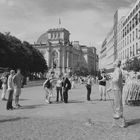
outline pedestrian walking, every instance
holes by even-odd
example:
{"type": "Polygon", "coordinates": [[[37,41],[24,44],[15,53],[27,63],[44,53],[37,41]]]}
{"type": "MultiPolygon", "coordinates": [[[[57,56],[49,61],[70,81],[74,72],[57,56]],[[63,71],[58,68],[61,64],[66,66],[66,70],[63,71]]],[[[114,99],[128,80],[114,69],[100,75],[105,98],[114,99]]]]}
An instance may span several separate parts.
{"type": "Polygon", "coordinates": [[[5,101],[6,100],[5,95],[6,97],[7,87],[7,83],[8,77],[7,79],[7,74],[8,73],[4,72],[1,78],[2,84],[2,91],[1,100],[5,101]]]}
{"type": "Polygon", "coordinates": [[[71,84],[68,78],[68,76],[65,72],[64,76],[63,85],[63,93],[64,103],[68,103],[68,92],[71,88],[71,84]]]}
{"type": "Polygon", "coordinates": [[[21,90],[23,79],[23,75],[22,77],[21,70],[19,69],[17,69],[17,73],[15,74],[13,78],[14,88],[15,102],[15,107],[18,108],[22,106],[19,104],[19,97],[21,94],[21,90]]]}
{"type": "Polygon", "coordinates": [[[103,96],[104,96],[104,101],[106,101],[106,79],[107,81],[105,74],[104,70],[103,72],[102,70],[101,74],[98,79],[99,83],[99,87],[100,97],[100,101],[102,101],[103,100],[103,96]]]}
{"type": "Polygon", "coordinates": [[[62,89],[63,83],[62,76],[60,74],[56,84],[56,93],[57,91],[56,102],[60,101],[59,100],[59,94],[60,92],[61,101],[63,101],[62,89]]]}
{"type": "Polygon", "coordinates": [[[90,98],[92,87],[92,80],[90,75],[89,74],[86,85],[87,93],[87,101],[88,101],[92,100],[90,98]]]}
{"type": "Polygon", "coordinates": [[[6,108],[8,110],[13,110],[14,109],[12,105],[13,96],[14,90],[13,77],[15,73],[14,69],[13,71],[12,69],[10,72],[10,76],[9,74],[7,85],[8,83],[8,91],[7,89],[8,94],[8,98],[6,108]]]}
{"type": "Polygon", "coordinates": [[[113,118],[115,119],[114,121],[117,119],[121,119],[123,120],[123,124],[122,122],[121,127],[124,127],[125,125],[125,121],[123,115],[123,109],[122,96],[123,84],[123,80],[122,71],[120,67],[121,65],[121,61],[117,60],[116,61],[114,64],[115,69],[113,74],[112,77],[112,83],[111,87],[107,90],[108,92],[112,90],[114,94],[114,113],[113,118]]]}

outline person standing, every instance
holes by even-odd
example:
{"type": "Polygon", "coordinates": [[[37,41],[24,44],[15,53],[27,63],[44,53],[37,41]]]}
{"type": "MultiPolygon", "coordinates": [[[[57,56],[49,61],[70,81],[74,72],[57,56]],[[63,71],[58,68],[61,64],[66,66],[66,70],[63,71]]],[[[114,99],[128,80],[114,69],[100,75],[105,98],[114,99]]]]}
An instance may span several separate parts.
{"type": "Polygon", "coordinates": [[[2,86],[2,91],[1,100],[5,101],[6,100],[5,95],[6,97],[7,85],[7,80],[6,73],[3,73],[2,78],[1,76],[2,86]]]}
{"type": "Polygon", "coordinates": [[[44,83],[43,82],[43,87],[45,91],[46,94],[45,97],[46,95],[45,99],[46,103],[50,104],[52,102],[50,100],[53,93],[53,87],[54,89],[56,79],[54,77],[54,72],[53,73],[52,71],[50,75],[44,83]]]}
{"type": "Polygon", "coordinates": [[[7,85],[8,83],[8,91],[7,89],[8,93],[8,98],[6,108],[7,110],[11,109],[12,111],[14,109],[12,105],[13,96],[14,90],[13,79],[13,75],[14,77],[15,72],[16,71],[12,70],[10,72],[10,76],[9,74],[7,85]]]}
{"type": "Polygon", "coordinates": [[[114,113],[113,117],[114,119],[118,119],[122,118],[123,119],[123,123],[122,123],[121,127],[125,127],[125,121],[123,115],[123,107],[122,98],[123,82],[123,78],[122,71],[120,67],[121,67],[121,61],[117,60],[116,61],[114,64],[115,69],[113,74],[112,77],[112,83],[111,87],[106,91],[108,92],[112,90],[113,90],[114,94],[114,113]]]}
{"type": "Polygon", "coordinates": [[[21,70],[19,69],[17,69],[17,72],[13,78],[14,87],[15,101],[15,107],[18,108],[22,106],[19,104],[19,97],[21,94],[21,90],[23,79],[23,75],[22,77],[21,70]]]}
{"type": "Polygon", "coordinates": [[[56,88],[57,95],[56,98],[56,102],[60,101],[59,100],[59,94],[60,92],[61,101],[63,101],[62,89],[63,81],[61,76],[60,74],[58,81],[57,79],[56,88]]]}
{"type": "Polygon", "coordinates": [[[64,76],[63,85],[63,93],[64,103],[68,103],[68,92],[71,88],[71,84],[68,78],[68,76],[65,72],[64,76]]]}
{"type": "Polygon", "coordinates": [[[102,97],[104,96],[104,100],[105,102],[106,100],[106,78],[105,73],[106,72],[102,71],[101,74],[98,79],[99,83],[99,90],[100,94],[101,98],[100,96],[100,101],[102,101],[103,99],[102,97]]]}
{"type": "Polygon", "coordinates": [[[87,90],[87,101],[88,101],[92,100],[90,98],[92,86],[92,82],[90,74],[88,77],[86,86],[87,90]]]}

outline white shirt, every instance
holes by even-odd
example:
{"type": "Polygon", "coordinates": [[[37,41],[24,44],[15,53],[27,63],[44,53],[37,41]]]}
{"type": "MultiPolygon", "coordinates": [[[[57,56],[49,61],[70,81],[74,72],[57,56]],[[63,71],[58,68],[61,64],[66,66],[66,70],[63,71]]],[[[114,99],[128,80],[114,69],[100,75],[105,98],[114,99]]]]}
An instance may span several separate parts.
{"type": "Polygon", "coordinates": [[[62,80],[58,79],[60,80],[57,80],[56,87],[62,87],[62,80]]]}
{"type": "Polygon", "coordinates": [[[8,90],[13,90],[14,88],[13,80],[13,76],[11,74],[8,78],[8,90]]]}

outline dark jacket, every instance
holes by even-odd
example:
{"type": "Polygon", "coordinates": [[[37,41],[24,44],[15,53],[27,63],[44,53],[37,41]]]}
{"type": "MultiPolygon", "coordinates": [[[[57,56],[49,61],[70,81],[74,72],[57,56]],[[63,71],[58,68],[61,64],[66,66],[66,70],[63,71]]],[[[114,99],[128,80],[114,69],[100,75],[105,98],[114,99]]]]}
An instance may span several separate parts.
{"type": "Polygon", "coordinates": [[[64,90],[68,90],[71,89],[71,84],[68,78],[65,78],[63,82],[63,84],[64,90]]]}

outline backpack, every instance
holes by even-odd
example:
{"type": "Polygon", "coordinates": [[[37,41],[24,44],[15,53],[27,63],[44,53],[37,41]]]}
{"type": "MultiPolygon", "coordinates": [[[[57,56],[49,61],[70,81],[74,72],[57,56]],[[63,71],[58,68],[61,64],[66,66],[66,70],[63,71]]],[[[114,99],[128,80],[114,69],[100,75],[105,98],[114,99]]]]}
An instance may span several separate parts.
{"type": "Polygon", "coordinates": [[[45,82],[45,87],[50,88],[51,88],[51,85],[50,80],[47,80],[46,84],[45,82]]]}
{"type": "Polygon", "coordinates": [[[68,85],[67,87],[69,91],[71,88],[71,82],[69,80],[68,85]]]}

